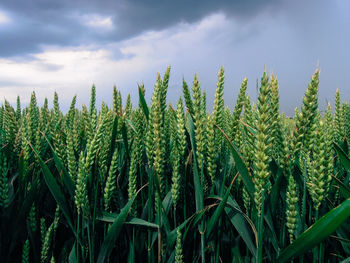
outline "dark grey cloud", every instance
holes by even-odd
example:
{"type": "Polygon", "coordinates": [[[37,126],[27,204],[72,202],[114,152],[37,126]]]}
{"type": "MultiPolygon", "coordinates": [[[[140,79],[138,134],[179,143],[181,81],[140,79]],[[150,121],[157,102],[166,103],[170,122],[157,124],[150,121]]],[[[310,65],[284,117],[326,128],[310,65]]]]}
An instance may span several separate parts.
{"type": "Polygon", "coordinates": [[[79,0],[75,1],[67,0],[55,1],[41,0],[35,1],[21,0],[17,1],[5,0],[0,3],[0,9],[9,14],[12,22],[5,26],[0,27],[0,36],[1,40],[0,51],[0,57],[9,57],[23,55],[40,51],[43,45],[72,46],[86,44],[106,43],[128,38],[149,30],[161,30],[180,22],[192,23],[201,19],[207,15],[217,12],[222,12],[226,15],[234,18],[238,21],[245,21],[259,13],[270,11],[276,12],[285,6],[286,0],[271,0],[263,1],[259,0],[219,1],[205,0],[207,1],[187,0],[172,1],[152,0],[143,1],[139,0],[124,1],[100,0],[79,0]],[[95,29],[84,26],[79,20],[82,16],[92,15],[111,16],[114,24],[114,30],[102,33],[95,29]]]}

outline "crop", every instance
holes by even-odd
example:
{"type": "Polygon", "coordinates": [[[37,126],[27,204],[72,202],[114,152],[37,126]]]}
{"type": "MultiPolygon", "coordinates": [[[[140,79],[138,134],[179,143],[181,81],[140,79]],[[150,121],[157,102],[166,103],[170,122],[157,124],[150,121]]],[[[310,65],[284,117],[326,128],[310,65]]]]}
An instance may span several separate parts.
{"type": "Polygon", "coordinates": [[[124,104],[120,91],[114,86],[112,108],[103,102],[100,108],[96,108],[96,87],[92,86],[90,104],[77,109],[75,95],[66,114],[61,111],[58,94],[54,93],[53,108],[49,109],[47,98],[40,107],[33,91],[28,107],[22,108],[19,96],[15,108],[6,99],[0,109],[0,257],[2,262],[200,262],[338,262],[346,259],[350,252],[350,185],[349,132],[350,108],[348,103],[342,101],[337,89],[333,115],[330,103],[325,112],[319,112],[318,95],[320,72],[316,70],[307,87],[301,106],[292,118],[279,113],[279,90],[277,77],[264,72],[261,78],[258,99],[254,103],[247,93],[248,78],[243,79],[234,109],[225,108],[224,99],[225,73],[222,67],[219,72],[212,114],[207,111],[207,97],[196,74],[191,87],[183,80],[183,96],[178,99],[175,107],[166,103],[170,74],[170,66],[162,77],[158,72],[150,103],[146,102],[144,84],[139,85],[139,104],[134,107],[129,96],[124,104]]]}

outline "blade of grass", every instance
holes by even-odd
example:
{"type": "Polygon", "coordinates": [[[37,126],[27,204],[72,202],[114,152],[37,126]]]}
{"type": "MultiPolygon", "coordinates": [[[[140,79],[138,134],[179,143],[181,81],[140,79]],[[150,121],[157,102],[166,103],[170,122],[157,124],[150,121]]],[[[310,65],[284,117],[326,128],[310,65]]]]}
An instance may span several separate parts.
{"type": "Polygon", "coordinates": [[[334,143],[333,142],[334,147],[341,162],[347,171],[350,171],[350,160],[349,158],[343,150],[338,144],[334,143]]]}
{"type": "Polygon", "coordinates": [[[129,213],[131,209],[132,205],[138,194],[146,185],[142,186],[137,192],[126,204],[121,210],[120,214],[116,217],[105,238],[101,246],[97,261],[98,263],[102,263],[106,261],[107,260],[115,245],[117,239],[119,235],[129,213]]]}
{"type": "Polygon", "coordinates": [[[340,181],[337,177],[333,176],[332,176],[334,180],[334,183],[339,186],[340,191],[344,198],[346,199],[350,197],[350,191],[349,187],[348,187],[340,181]]]}
{"type": "MultiPolygon", "coordinates": [[[[196,209],[197,212],[201,210],[203,210],[204,205],[203,200],[203,190],[198,173],[198,170],[196,154],[196,145],[194,131],[194,124],[192,118],[189,113],[188,115],[187,113],[188,124],[191,143],[193,155],[193,177],[195,189],[195,193],[196,209]]],[[[204,228],[203,221],[202,221],[199,226],[199,230],[201,237],[201,253],[202,263],[206,262],[205,261],[205,253],[204,249],[205,245],[204,236],[204,228]]]]}
{"type": "Polygon", "coordinates": [[[196,146],[195,139],[194,124],[192,118],[188,113],[187,115],[190,138],[192,148],[193,156],[193,177],[195,190],[195,194],[196,210],[197,212],[203,209],[204,205],[203,204],[203,191],[198,172],[197,160],[196,153],[196,146]]]}
{"type": "Polygon", "coordinates": [[[72,198],[74,198],[75,192],[74,188],[75,190],[74,184],[68,172],[63,163],[57,155],[55,150],[54,149],[54,148],[44,133],[42,133],[43,136],[47,142],[54,158],[54,161],[57,168],[63,179],[63,182],[69,193],[72,198]]]}
{"type": "Polygon", "coordinates": [[[235,145],[230,141],[228,137],[225,133],[220,127],[217,126],[215,127],[219,129],[226,139],[228,143],[229,147],[231,153],[233,158],[234,158],[236,167],[240,174],[242,178],[242,180],[246,188],[252,199],[253,201],[254,193],[254,186],[251,175],[250,175],[241,155],[240,155],[239,151],[235,145]]]}
{"type": "Polygon", "coordinates": [[[207,222],[206,237],[208,238],[215,226],[216,225],[219,218],[224,210],[227,201],[231,190],[236,178],[237,178],[238,174],[238,172],[235,177],[234,177],[223,198],[220,203],[216,209],[214,213],[209,220],[208,224],[207,222]]]}
{"type": "Polygon", "coordinates": [[[291,244],[287,247],[282,250],[277,259],[278,262],[288,262],[294,257],[296,257],[315,247],[326,238],[330,236],[344,221],[350,217],[350,199],[347,199],[337,207],[333,209],[326,214],[318,220],[310,227],[305,231],[291,244]]]}
{"type": "Polygon", "coordinates": [[[143,94],[141,90],[140,86],[138,86],[139,95],[139,99],[141,103],[142,109],[146,117],[146,118],[148,122],[149,116],[149,110],[143,94]]]}
{"type": "Polygon", "coordinates": [[[56,180],[47,166],[43,161],[35,148],[30,143],[30,145],[34,152],[37,156],[42,170],[44,179],[52,195],[56,201],[66,219],[68,224],[77,238],[79,243],[79,238],[75,228],[74,228],[73,224],[72,213],[67,202],[66,198],[62,192],[59,185],[56,181],[56,180]]]}

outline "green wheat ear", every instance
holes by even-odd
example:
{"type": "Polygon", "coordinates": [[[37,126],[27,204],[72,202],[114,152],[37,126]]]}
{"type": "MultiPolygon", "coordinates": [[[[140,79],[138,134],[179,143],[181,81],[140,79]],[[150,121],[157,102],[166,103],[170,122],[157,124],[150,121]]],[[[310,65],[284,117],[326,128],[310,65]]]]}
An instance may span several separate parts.
{"type": "Polygon", "coordinates": [[[187,144],[185,132],[185,118],[182,100],[181,98],[178,100],[176,113],[177,121],[177,132],[176,132],[178,140],[178,148],[181,160],[183,161],[186,150],[187,144]]]}
{"type": "Polygon", "coordinates": [[[344,136],[344,117],[341,105],[341,102],[339,89],[336,90],[335,102],[335,106],[334,123],[335,127],[334,132],[334,141],[338,143],[343,141],[344,136]]]}
{"type": "Polygon", "coordinates": [[[240,146],[242,142],[241,137],[240,127],[239,122],[240,124],[240,118],[244,105],[246,101],[246,95],[247,83],[248,79],[244,78],[241,85],[240,89],[234,109],[232,117],[230,135],[231,133],[231,140],[234,141],[237,146],[240,146]]]}
{"type": "MultiPolygon", "coordinates": [[[[350,138],[350,107],[348,103],[344,103],[342,109],[343,109],[344,129],[345,137],[346,137],[348,142],[349,142],[350,138]]],[[[350,151],[350,143],[348,143],[348,152],[350,151]]]]}
{"type": "Polygon", "coordinates": [[[190,91],[187,84],[185,80],[183,78],[183,92],[186,106],[188,110],[192,117],[193,115],[194,117],[194,108],[193,103],[191,97],[190,91]]]}
{"type": "Polygon", "coordinates": [[[75,156],[74,145],[74,136],[73,131],[69,130],[67,136],[67,150],[66,154],[67,156],[68,170],[71,177],[74,183],[76,183],[77,177],[77,161],[75,156]]]}
{"type": "Polygon", "coordinates": [[[112,158],[111,164],[109,169],[109,173],[107,178],[106,185],[104,191],[104,206],[106,211],[111,211],[111,202],[114,194],[116,190],[116,177],[118,170],[118,150],[116,149],[115,148],[112,158]]]}
{"type": "Polygon", "coordinates": [[[284,147],[284,134],[282,128],[282,123],[280,114],[279,109],[279,92],[278,81],[276,77],[272,75],[270,85],[271,95],[270,99],[271,111],[270,109],[271,114],[270,125],[271,129],[270,133],[272,138],[271,139],[271,157],[278,163],[282,166],[283,159],[286,154],[284,147]]]}
{"type": "Polygon", "coordinates": [[[333,129],[333,120],[331,110],[331,106],[329,102],[324,118],[324,125],[325,129],[324,134],[325,132],[324,155],[324,162],[323,164],[325,168],[325,179],[324,177],[325,183],[325,198],[327,197],[330,190],[331,180],[332,182],[332,176],[334,172],[334,162],[333,158],[334,154],[333,143],[334,134],[333,129]]]}
{"type": "Polygon", "coordinates": [[[8,193],[9,195],[8,184],[8,175],[7,177],[8,171],[6,156],[5,155],[0,153],[0,207],[3,208],[7,208],[9,204],[8,193]]]}
{"type": "Polygon", "coordinates": [[[244,107],[243,117],[243,121],[245,125],[244,128],[243,137],[243,141],[242,152],[245,157],[246,164],[249,168],[252,165],[255,153],[255,137],[253,133],[254,130],[256,130],[256,123],[254,117],[249,95],[246,95],[244,107]]]}
{"type": "Polygon", "coordinates": [[[177,232],[176,244],[175,251],[175,262],[178,263],[182,263],[183,261],[182,244],[182,237],[180,229],[178,227],[177,232]]]}
{"type": "Polygon", "coordinates": [[[258,100],[258,118],[257,127],[256,146],[255,161],[256,159],[255,168],[256,166],[255,175],[255,187],[254,198],[258,216],[260,216],[261,212],[263,196],[262,196],[264,192],[269,192],[264,189],[268,186],[270,174],[268,167],[269,158],[268,153],[269,153],[268,136],[268,121],[270,117],[268,113],[269,113],[268,91],[268,77],[265,71],[261,79],[261,85],[258,100]]]}
{"type": "Polygon", "coordinates": [[[121,115],[122,103],[122,101],[120,91],[118,91],[116,86],[114,84],[113,91],[113,110],[117,115],[121,115]]]}
{"type": "Polygon", "coordinates": [[[42,245],[41,252],[41,263],[43,263],[47,262],[49,250],[51,245],[52,239],[51,241],[52,237],[53,229],[53,225],[51,225],[47,231],[45,237],[44,241],[42,245]]]}
{"type": "MultiPolygon", "coordinates": [[[[218,79],[217,86],[215,94],[215,99],[213,109],[214,123],[219,127],[222,129],[224,125],[224,97],[223,99],[224,82],[225,76],[223,67],[221,67],[218,74],[218,79]]],[[[215,135],[216,143],[216,147],[218,150],[220,146],[221,148],[221,145],[223,138],[221,133],[217,132],[216,137],[215,135]]]]}
{"type": "Polygon", "coordinates": [[[28,239],[27,238],[23,246],[22,257],[22,263],[29,263],[30,261],[30,244],[28,239]]]}
{"type": "Polygon", "coordinates": [[[75,107],[77,96],[75,95],[72,100],[70,106],[70,107],[66,116],[66,121],[65,128],[72,128],[74,121],[74,119],[76,111],[75,112],[75,107]]]}
{"type": "Polygon", "coordinates": [[[173,154],[173,163],[172,180],[171,191],[173,203],[174,207],[176,208],[179,199],[180,183],[180,175],[179,171],[180,165],[180,156],[179,151],[177,147],[173,147],[172,156],[173,154]]]}
{"type": "Polygon", "coordinates": [[[194,117],[195,131],[196,146],[197,156],[198,166],[200,170],[202,166],[204,164],[205,144],[205,139],[204,120],[205,116],[203,116],[202,98],[201,99],[202,94],[199,81],[197,76],[195,73],[195,75],[192,88],[193,94],[194,117]]]}
{"type": "Polygon", "coordinates": [[[296,125],[297,129],[295,134],[296,138],[296,142],[297,148],[299,152],[302,147],[306,153],[312,151],[312,143],[314,139],[313,135],[314,135],[313,131],[316,127],[315,124],[317,115],[318,105],[318,99],[319,77],[319,70],[316,70],[309,84],[304,96],[303,100],[303,104],[301,108],[301,112],[296,117],[296,125]]]}
{"type": "Polygon", "coordinates": [[[77,208],[78,214],[83,213],[86,215],[90,214],[89,213],[89,203],[87,189],[87,177],[85,167],[85,159],[83,151],[82,153],[81,151],[78,166],[78,172],[76,185],[75,196],[75,203],[77,208]]]}
{"type": "MultiPolygon", "coordinates": [[[[130,160],[129,176],[128,195],[129,200],[130,200],[136,195],[137,189],[137,174],[138,160],[139,162],[138,154],[139,156],[137,145],[134,144],[132,148],[131,161],[130,160]]],[[[136,202],[134,202],[132,212],[131,210],[131,214],[136,215],[136,209],[137,207],[136,202]]]]}
{"type": "Polygon", "coordinates": [[[331,144],[326,142],[327,135],[328,129],[324,121],[320,120],[319,113],[316,118],[315,126],[316,126],[313,130],[314,143],[313,144],[313,153],[309,152],[307,156],[307,173],[308,171],[307,184],[314,206],[317,213],[327,193],[329,183],[331,179],[330,174],[328,174],[332,168],[327,166],[328,162],[332,163],[332,155],[328,156],[331,152],[332,148],[331,144]]]}
{"type": "Polygon", "coordinates": [[[17,106],[16,109],[16,119],[19,123],[21,119],[21,107],[20,96],[17,96],[16,105],[17,106]]]}
{"type": "Polygon", "coordinates": [[[207,150],[208,148],[207,157],[207,167],[208,173],[210,180],[211,185],[213,185],[214,184],[217,166],[216,161],[217,152],[215,146],[216,142],[215,137],[215,130],[214,117],[211,115],[208,116],[207,135],[207,139],[208,145],[207,150]]]}
{"type": "Polygon", "coordinates": [[[155,173],[158,178],[160,187],[160,191],[161,195],[163,194],[165,189],[164,180],[164,152],[163,145],[164,141],[163,134],[163,123],[164,119],[163,118],[161,94],[162,94],[161,85],[162,85],[160,77],[160,75],[158,75],[157,79],[157,83],[159,87],[159,93],[157,96],[157,98],[154,109],[155,116],[154,117],[154,146],[155,144],[154,153],[154,163],[155,173]]]}
{"type": "Polygon", "coordinates": [[[297,187],[294,179],[292,175],[290,173],[288,181],[288,186],[286,194],[286,204],[287,202],[286,217],[287,223],[286,223],[289,234],[289,238],[291,244],[292,243],[295,237],[296,226],[297,214],[298,214],[297,205],[299,199],[298,196],[297,187]]]}
{"type": "Polygon", "coordinates": [[[91,90],[90,100],[89,113],[91,117],[93,113],[96,109],[95,105],[96,103],[96,89],[94,84],[93,83],[91,90]]]}
{"type": "Polygon", "coordinates": [[[9,102],[5,100],[5,108],[3,114],[3,122],[5,123],[4,128],[4,129],[6,133],[6,143],[7,141],[10,145],[14,144],[15,138],[18,131],[18,124],[16,118],[16,114],[13,108],[9,103],[9,102]]]}

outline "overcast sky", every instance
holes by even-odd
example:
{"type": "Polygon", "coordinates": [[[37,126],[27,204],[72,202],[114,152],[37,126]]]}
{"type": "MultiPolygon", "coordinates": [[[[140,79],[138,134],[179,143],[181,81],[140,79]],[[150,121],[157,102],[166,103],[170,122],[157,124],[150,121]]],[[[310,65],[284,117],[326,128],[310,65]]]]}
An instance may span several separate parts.
{"type": "Polygon", "coordinates": [[[146,99],[150,99],[157,72],[163,73],[169,64],[172,68],[167,101],[174,103],[182,93],[182,76],[190,85],[196,71],[203,89],[207,90],[208,109],[212,109],[218,71],[222,65],[225,69],[225,104],[232,108],[236,99],[240,84],[244,77],[248,77],[248,93],[256,100],[256,81],[261,77],[265,66],[268,73],[277,75],[280,86],[281,111],[291,114],[302,102],[302,97],[313,73],[318,65],[321,70],[319,100],[323,109],[327,100],[334,102],[335,90],[339,88],[343,102],[350,99],[350,0],[312,0],[308,1],[266,0],[237,1],[187,0],[168,1],[160,0],[122,0],[118,1],[108,0],[1,0],[0,5],[0,97],[14,102],[19,93],[24,104],[28,102],[31,91],[35,91],[41,105],[45,96],[52,102],[54,90],[58,92],[61,108],[67,109],[73,95],[78,94],[78,104],[88,103],[91,84],[96,83],[98,103],[103,100],[111,105],[112,88],[114,84],[121,90],[124,98],[130,93],[135,104],[137,100],[137,83],[144,81],[146,88],[146,99]]]}

